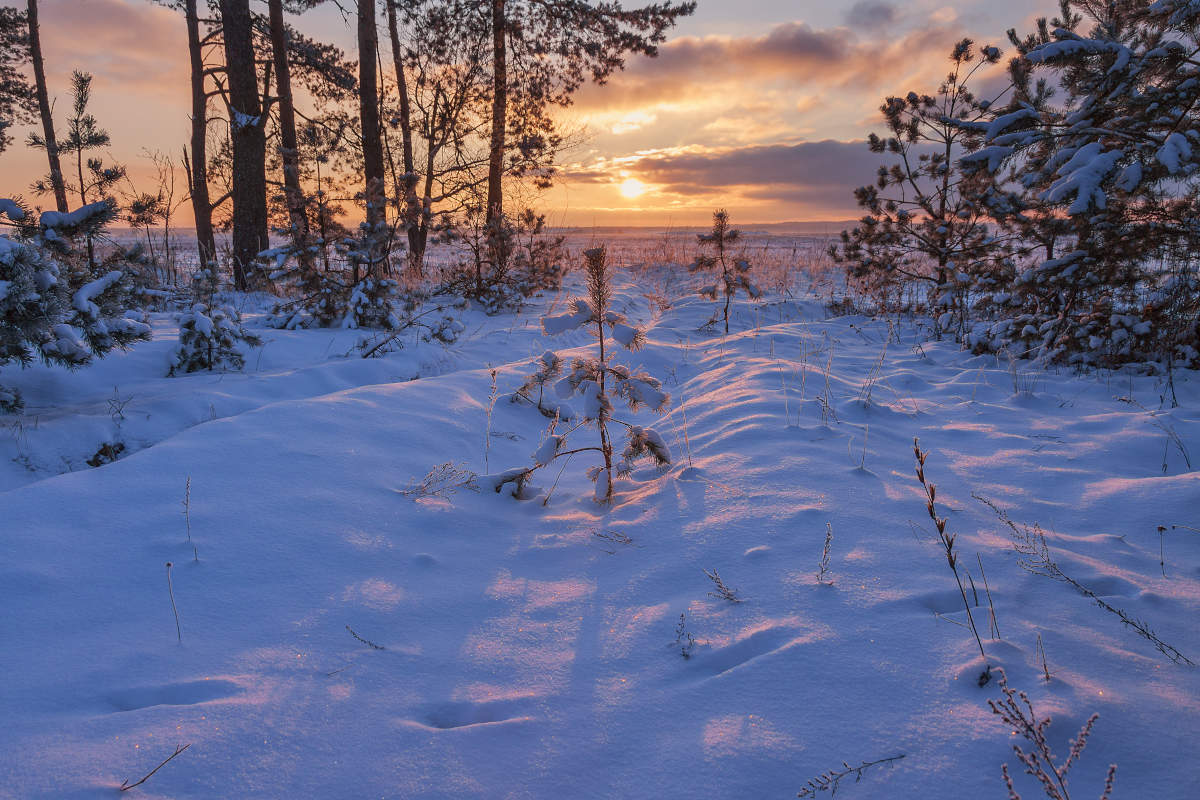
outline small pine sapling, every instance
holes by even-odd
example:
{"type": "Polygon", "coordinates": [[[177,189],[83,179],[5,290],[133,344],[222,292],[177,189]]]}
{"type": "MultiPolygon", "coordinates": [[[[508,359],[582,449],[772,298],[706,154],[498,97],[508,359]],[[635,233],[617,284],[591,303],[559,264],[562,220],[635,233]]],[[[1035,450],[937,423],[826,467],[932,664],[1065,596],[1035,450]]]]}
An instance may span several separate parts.
{"type": "Polygon", "coordinates": [[[714,212],[711,232],[698,235],[698,240],[701,247],[710,252],[702,252],[689,267],[691,271],[716,271],[714,283],[704,286],[700,290],[700,295],[716,301],[719,293],[723,295],[724,304],[722,310],[725,333],[729,334],[729,314],[731,302],[738,290],[742,290],[751,298],[761,297],[761,292],[750,280],[749,271],[751,267],[747,260],[733,257],[729,252],[729,248],[741,240],[741,231],[730,227],[728,211],[722,209],[714,212]]]}
{"type": "Polygon", "coordinates": [[[558,419],[552,425],[546,438],[533,455],[534,466],[511,469],[492,477],[492,486],[498,493],[506,484],[513,483],[515,496],[521,496],[527,481],[535,470],[549,465],[557,458],[583,452],[599,452],[603,463],[589,470],[589,476],[595,484],[594,496],[597,502],[606,503],[612,500],[614,476],[629,476],[637,459],[650,458],[659,466],[671,464],[671,454],[662,436],[653,429],[613,418],[613,398],[620,398],[633,412],[644,406],[655,412],[664,412],[670,401],[659,380],[640,370],[635,370],[612,362],[612,345],[616,343],[634,351],[645,344],[645,333],[627,324],[623,315],[611,310],[611,289],[604,247],[585,251],[588,297],[573,300],[570,311],[561,315],[544,317],[542,323],[546,334],[554,335],[588,326],[599,341],[598,358],[575,358],[566,375],[555,383],[555,391],[564,399],[577,395],[582,399],[583,409],[579,423],[564,434],[556,433],[558,419]],[[567,435],[589,423],[594,424],[600,439],[599,445],[571,448],[566,447],[567,435]],[[619,461],[615,461],[615,449],[609,427],[610,422],[625,426],[627,443],[619,461]]]}
{"type": "Polygon", "coordinates": [[[401,328],[402,324],[396,308],[398,300],[398,284],[395,280],[367,275],[355,285],[351,291],[342,327],[352,329],[364,328],[394,330],[401,328]]]}
{"type": "Polygon", "coordinates": [[[243,328],[237,311],[229,306],[217,306],[211,309],[202,304],[198,303],[181,316],[179,342],[174,352],[168,376],[207,370],[226,369],[239,370],[245,367],[245,355],[244,346],[258,346],[262,344],[261,339],[243,328]]]}

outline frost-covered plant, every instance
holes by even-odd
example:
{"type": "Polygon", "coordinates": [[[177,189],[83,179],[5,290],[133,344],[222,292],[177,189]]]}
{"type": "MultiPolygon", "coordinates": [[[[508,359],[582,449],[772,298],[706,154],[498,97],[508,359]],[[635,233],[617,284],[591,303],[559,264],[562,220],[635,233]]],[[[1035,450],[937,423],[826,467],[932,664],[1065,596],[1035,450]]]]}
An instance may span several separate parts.
{"type": "MultiPolygon", "coordinates": [[[[26,367],[37,357],[44,362],[74,368],[89,364],[92,358],[150,337],[150,326],[130,316],[131,286],[125,272],[119,269],[91,270],[86,260],[79,258],[74,246],[75,239],[96,237],[116,214],[112,201],[97,202],[68,213],[44,212],[35,224],[30,213],[15,201],[0,198],[0,215],[16,225],[16,239],[0,233],[0,366],[14,360],[26,367]]],[[[0,411],[17,412],[23,407],[18,391],[0,388],[0,411]]]]}
{"type": "Polygon", "coordinates": [[[751,280],[749,274],[751,266],[747,260],[734,257],[728,249],[741,240],[741,231],[730,227],[728,211],[721,209],[714,212],[712,229],[707,233],[698,235],[699,244],[706,251],[699,254],[689,268],[692,271],[714,272],[714,283],[701,287],[699,293],[703,296],[716,301],[720,294],[724,302],[722,311],[725,333],[729,333],[729,314],[731,301],[739,290],[744,291],[749,298],[757,298],[762,294],[751,280]]]}
{"type": "MultiPolygon", "coordinates": [[[[653,429],[613,418],[613,399],[621,399],[632,411],[644,407],[656,412],[663,412],[671,400],[659,381],[646,373],[612,362],[611,349],[616,343],[633,351],[645,344],[645,333],[627,324],[623,315],[611,310],[611,290],[604,247],[585,251],[585,261],[588,292],[587,297],[573,300],[567,313],[542,318],[543,328],[548,335],[554,335],[581,328],[589,328],[598,340],[598,358],[574,358],[565,375],[555,383],[556,394],[565,399],[578,395],[583,405],[580,421],[565,433],[557,433],[558,418],[553,424],[546,438],[533,455],[534,466],[508,470],[491,478],[497,493],[507,484],[513,484],[515,495],[520,496],[533,472],[552,463],[558,458],[584,452],[597,452],[602,462],[587,472],[595,484],[594,497],[598,503],[607,503],[612,499],[614,477],[629,475],[640,458],[649,458],[659,465],[670,464],[671,456],[664,439],[653,429]],[[568,448],[567,437],[590,422],[601,440],[598,445],[568,448]],[[621,424],[626,430],[626,444],[618,462],[609,423],[621,424]]],[[[555,359],[542,356],[543,364],[550,367],[555,359]]]]}
{"type": "Polygon", "coordinates": [[[1056,20],[1039,20],[1036,32],[1024,38],[1009,33],[1021,56],[1009,66],[1015,90],[1008,106],[992,108],[969,128],[984,138],[980,150],[964,158],[964,165],[996,182],[1013,175],[1016,191],[994,203],[1000,221],[1033,220],[1017,228],[1027,238],[1061,243],[1031,254],[1010,285],[996,294],[994,320],[974,327],[970,342],[978,349],[1008,347],[1014,352],[1086,365],[1107,365],[1172,358],[1186,365],[1200,364],[1200,302],[1195,291],[1200,240],[1200,124],[1200,67],[1193,56],[1200,46],[1200,5],[1184,0],[1098,2],[1062,2],[1056,20]],[[1064,88],[1062,104],[1052,103],[1048,85],[1064,88]]]}
{"type": "Polygon", "coordinates": [[[262,345],[260,338],[244,329],[237,311],[232,306],[217,306],[210,308],[198,302],[180,318],[179,343],[174,350],[168,376],[199,371],[228,370],[242,370],[245,365],[245,348],[262,345]]]}
{"type": "Polygon", "coordinates": [[[890,163],[879,166],[876,184],[855,189],[857,204],[867,212],[854,230],[842,232],[842,245],[830,248],[831,255],[846,266],[849,275],[878,297],[897,286],[926,284],[940,328],[947,328],[954,318],[954,311],[963,314],[967,285],[997,266],[998,243],[986,225],[987,213],[981,202],[988,183],[979,186],[966,181],[955,160],[963,153],[974,149],[981,134],[957,123],[962,120],[973,121],[982,116],[989,104],[976,98],[967,85],[980,69],[999,60],[1000,50],[989,46],[976,52],[972,41],[964,38],[951,51],[951,72],[933,95],[915,92],[886,98],[880,109],[889,129],[884,137],[873,133],[867,138],[870,151],[886,156],[890,163]]]}
{"type": "MultiPolygon", "coordinates": [[[[1069,770],[1082,754],[1093,727],[1099,715],[1094,713],[1085,723],[1071,745],[1067,758],[1059,764],[1050,747],[1045,733],[1052,720],[1048,717],[1039,720],[1026,693],[1010,688],[1001,669],[999,684],[1004,697],[1001,701],[989,699],[988,703],[992,711],[1007,726],[1025,739],[1030,749],[1026,750],[1017,744],[1013,745],[1014,754],[1025,769],[1025,773],[1034,777],[1049,800],[1070,800],[1067,779],[1069,770]]],[[[1110,764],[1100,800],[1109,800],[1114,787],[1116,764],[1110,764]]],[[[1002,774],[1010,800],[1021,800],[1006,764],[1002,764],[1002,774]]]]}
{"type": "Polygon", "coordinates": [[[328,255],[310,238],[298,241],[294,240],[259,254],[267,279],[272,284],[298,294],[297,298],[276,303],[267,317],[267,324],[272,327],[292,330],[300,328],[337,326],[345,318],[350,294],[350,287],[340,279],[341,273],[328,271],[328,255]],[[325,256],[319,261],[317,255],[325,256]]]}

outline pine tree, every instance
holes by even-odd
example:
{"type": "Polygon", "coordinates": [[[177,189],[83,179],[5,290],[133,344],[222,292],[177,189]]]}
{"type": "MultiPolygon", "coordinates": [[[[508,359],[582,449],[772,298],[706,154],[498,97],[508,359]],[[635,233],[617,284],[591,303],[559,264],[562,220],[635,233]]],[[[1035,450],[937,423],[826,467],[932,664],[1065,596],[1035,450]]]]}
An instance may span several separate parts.
{"type": "Polygon", "coordinates": [[[1021,55],[1009,66],[1017,91],[1008,107],[991,109],[972,129],[983,134],[983,146],[963,162],[997,182],[1006,169],[1019,176],[1019,197],[1012,205],[1029,220],[1022,205],[1045,210],[1028,225],[1046,241],[1063,240],[1062,252],[1034,253],[996,302],[998,320],[976,328],[971,341],[977,348],[1007,346],[1017,353],[1093,366],[1164,360],[1200,364],[1200,283],[1195,265],[1200,246],[1200,132],[1200,69],[1191,55],[1200,47],[1200,6],[1180,0],[1121,0],[1112,3],[1062,2],[1059,17],[1023,39],[1009,32],[1021,55]],[[1053,105],[1045,86],[1057,83],[1066,91],[1062,105],[1053,105]]]}
{"type": "Polygon", "coordinates": [[[0,154],[12,141],[12,136],[8,131],[13,125],[34,123],[37,111],[36,96],[33,88],[22,73],[22,67],[31,60],[27,14],[9,6],[0,6],[0,154]]]}
{"type": "Polygon", "coordinates": [[[35,78],[35,89],[42,128],[41,140],[47,155],[49,168],[48,177],[55,198],[57,211],[65,214],[69,209],[54,128],[40,40],[40,30],[37,0],[27,0],[27,11],[26,18],[31,61],[35,78]]]}
{"type": "Polygon", "coordinates": [[[230,370],[242,370],[245,365],[245,347],[262,345],[261,339],[243,328],[240,317],[233,307],[225,305],[211,308],[202,303],[195,303],[190,310],[181,316],[179,342],[173,354],[168,376],[199,371],[230,370]]]}
{"type": "MultiPolygon", "coordinates": [[[[117,214],[112,200],[101,200],[68,213],[46,211],[35,224],[29,211],[17,202],[0,198],[0,217],[7,217],[15,229],[15,237],[0,234],[0,367],[14,360],[25,367],[39,357],[44,363],[76,368],[117,348],[126,348],[135,342],[149,338],[150,326],[127,315],[132,302],[132,287],[124,270],[114,268],[120,253],[94,271],[80,256],[75,244],[79,239],[96,237],[117,214]]],[[[0,388],[0,409],[11,412],[19,411],[23,405],[18,391],[0,388]]]]}
{"type": "Polygon", "coordinates": [[[934,95],[914,93],[886,98],[880,109],[888,125],[888,136],[870,135],[867,143],[872,152],[887,156],[890,163],[879,166],[876,184],[855,190],[856,201],[867,212],[855,229],[843,232],[841,246],[830,249],[834,258],[846,265],[849,275],[880,296],[900,286],[925,285],[941,328],[946,328],[957,312],[960,320],[965,316],[966,291],[975,276],[989,273],[1002,258],[999,243],[988,228],[988,216],[980,195],[987,188],[967,180],[956,164],[959,156],[976,148],[980,134],[960,121],[975,121],[985,114],[989,103],[978,100],[967,85],[981,68],[998,62],[1000,51],[990,45],[976,52],[972,40],[964,39],[955,46],[950,57],[952,69],[934,95]]]}
{"type": "Polygon", "coordinates": [[[712,252],[701,253],[690,266],[691,271],[716,271],[716,282],[700,288],[699,293],[703,296],[716,301],[719,293],[724,302],[722,311],[725,333],[729,334],[729,314],[731,302],[740,289],[750,298],[758,298],[762,294],[751,280],[749,274],[751,266],[745,258],[735,258],[728,250],[742,239],[740,231],[730,227],[728,211],[721,209],[714,212],[712,229],[708,233],[697,235],[701,247],[712,252]]]}
{"type": "MultiPolygon", "coordinates": [[[[75,70],[72,75],[72,115],[68,117],[66,137],[57,142],[57,154],[64,156],[74,155],[77,184],[63,183],[64,189],[78,195],[81,206],[86,206],[94,200],[102,200],[110,197],[110,192],[126,175],[125,166],[118,164],[106,165],[101,157],[85,157],[87,151],[105,148],[112,142],[108,131],[100,127],[95,117],[87,111],[91,96],[92,75],[75,70]]],[[[46,194],[56,190],[53,174],[35,183],[34,188],[40,194],[46,194]]],[[[31,132],[28,141],[29,146],[49,150],[45,137],[31,132]]],[[[95,267],[95,247],[91,232],[85,235],[89,265],[95,267]]]]}
{"type": "MultiPolygon", "coordinates": [[[[599,437],[599,444],[574,448],[567,446],[567,437],[579,424],[566,433],[558,433],[556,427],[562,418],[554,420],[545,439],[532,456],[534,463],[532,467],[512,469],[493,477],[492,484],[497,492],[512,483],[514,496],[521,496],[531,475],[558,458],[584,452],[600,453],[601,464],[588,470],[588,475],[595,484],[594,498],[599,504],[612,501],[614,478],[629,475],[639,459],[648,458],[661,466],[671,463],[670,451],[662,437],[653,429],[614,418],[613,400],[622,400],[632,412],[644,407],[658,413],[665,411],[670,401],[659,380],[640,370],[631,369],[612,360],[612,347],[618,344],[629,350],[637,350],[645,344],[645,333],[626,323],[625,317],[611,309],[611,287],[604,247],[584,252],[588,293],[586,298],[574,299],[568,313],[542,318],[543,328],[548,335],[554,335],[585,327],[591,329],[598,342],[598,356],[594,358],[574,358],[565,376],[556,383],[555,390],[563,399],[578,395],[583,404],[582,423],[592,423],[599,437]],[[626,432],[626,444],[618,462],[612,435],[609,429],[611,423],[622,425],[626,432]]],[[[555,371],[556,355],[548,353],[542,357],[543,369],[555,371]]]]}
{"type": "MultiPolygon", "coordinates": [[[[657,47],[678,18],[692,14],[696,2],[661,2],[638,9],[627,10],[618,2],[591,3],[584,0],[490,0],[491,66],[491,130],[489,142],[486,214],[487,227],[498,233],[503,215],[503,182],[505,175],[544,167],[543,158],[556,147],[557,139],[548,111],[551,106],[568,106],[572,95],[588,78],[599,83],[624,66],[626,54],[657,55],[657,47]]],[[[491,259],[498,260],[503,254],[494,246],[491,259]]],[[[541,182],[549,175],[543,170],[541,182]]]]}

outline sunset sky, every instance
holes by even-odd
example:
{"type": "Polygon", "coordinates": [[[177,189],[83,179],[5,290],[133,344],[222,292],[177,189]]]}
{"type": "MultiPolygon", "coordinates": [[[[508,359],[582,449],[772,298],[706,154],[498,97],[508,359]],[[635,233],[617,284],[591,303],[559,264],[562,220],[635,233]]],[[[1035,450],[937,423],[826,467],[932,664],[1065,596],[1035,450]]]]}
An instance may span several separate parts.
{"type": "MultiPolygon", "coordinates": [[[[833,2],[817,0],[700,0],[698,11],[674,30],[657,60],[635,58],[604,87],[587,86],[561,118],[566,127],[587,131],[583,143],[562,158],[562,181],[536,202],[556,225],[689,225],[703,222],[717,205],[728,207],[736,220],[748,222],[843,220],[857,216],[851,189],[871,179],[878,162],[861,141],[879,122],[877,107],[885,94],[937,88],[952,43],[963,36],[1003,45],[1006,28],[1030,29],[1034,17],[1054,11],[1050,0],[966,0],[952,7],[939,0],[833,2]]],[[[143,148],[178,152],[188,135],[188,81],[183,16],[140,0],[41,0],[40,9],[48,73],[60,120],[66,108],[71,69],[82,69],[95,74],[92,110],[113,137],[111,156],[128,164],[134,180],[146,180],[148,165],[143,148]]],[[[3,194],[27,193],[28,184],[44,170],[43,155],[25,148],[19,141],[0,156],[3,194]]],[[[301,30],[354,52],[354,31],[331,6],[293,20],[301,30]]],[[[999,85],[1002,69],[996,67],[983,84],[999,85]]]]}

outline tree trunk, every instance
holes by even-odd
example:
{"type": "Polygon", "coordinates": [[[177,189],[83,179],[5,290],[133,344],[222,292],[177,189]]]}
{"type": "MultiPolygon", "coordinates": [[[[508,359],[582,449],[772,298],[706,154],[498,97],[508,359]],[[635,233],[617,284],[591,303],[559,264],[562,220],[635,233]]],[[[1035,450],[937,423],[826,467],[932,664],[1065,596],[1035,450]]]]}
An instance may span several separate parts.
{"type": "Polygon", "coordinates": [[[252,38],[252,24],[248,0],[220,0],[230,106],[231,137],[233,145],[232,193],[233,207],[233,267],[235,284],[239,290],[247,289],[247,270],[261,251],[269,248],[266,201],[264,116],[260,100],[252,38]]]}
{"type": "Polygon", "coordinates": [[[36,91],[49,166],[50,178],[58,211],[64,213],[69,210],[59,157],[59,151],[54,132],[40,41],[37,4],[36,0],[28,0],[28,20],[30,52],[34,70],[36,91]]]}
{"type": "Polygon", "coordinates": [[[368,228],[368,251],[370,260],[367,267],[369,276],[376,273],[375,262],[380,256],[385,216],[385,173],[383,148],[381,132],[376,59],[378,49],[375,0],[358,0],[358,27],[360,116],[365,186],[366,220],[368,228]]]}
{"type": "Polygon", "coordinates": [[[203,53],[200,40],[199,23],[196,0],[186,0],[185,15],[188,34],[192,107],[191,122],[191,162],[185,165],[188,169],[189,191],[195,222],[200,270],[206,270],[216,267],[216,248],[207,175],[207,99],[205,93],[203,53]]]}
{"type": "Polygon", "coordinates": [[[502,185],[506,127],[507,99],[507,77],[505,0],[492,0],[493,73],[492,124],[489,152],[488,188],[486,220],[490,230],[494,232],[498,229],[503,210],[502,185]]]}
{"type": "Polygon", "coordinates": [[[399,97],[399,123],[401,130],[403,168],[405,172],[401,185],[403,201],[402,219],[409,243],[408,256],[409,266],[417,275],[421,275],[424,250],[424,237],[420,231],[421,206],[416,191],[418,179],[415,169],[411,115],[411,105],[401,51],[396,12],[396,0],[387,0],[387,18],[394,69],[399,97]]]}
{"type": "Polygon", "coordinates": [[[308,223],[299,172],[299,152],[297,140],[294,105],[290,81],[290,69],[285,29],[283,19],[282,0],[269,0],[269,23],[276,77],[276,92],[279,105],[280,145],[284,183],[285,200],[287,205],[293,243],[299,254],[302,269],[308,269],[310,260],[307,255],[308,237],[308,223]]]}

